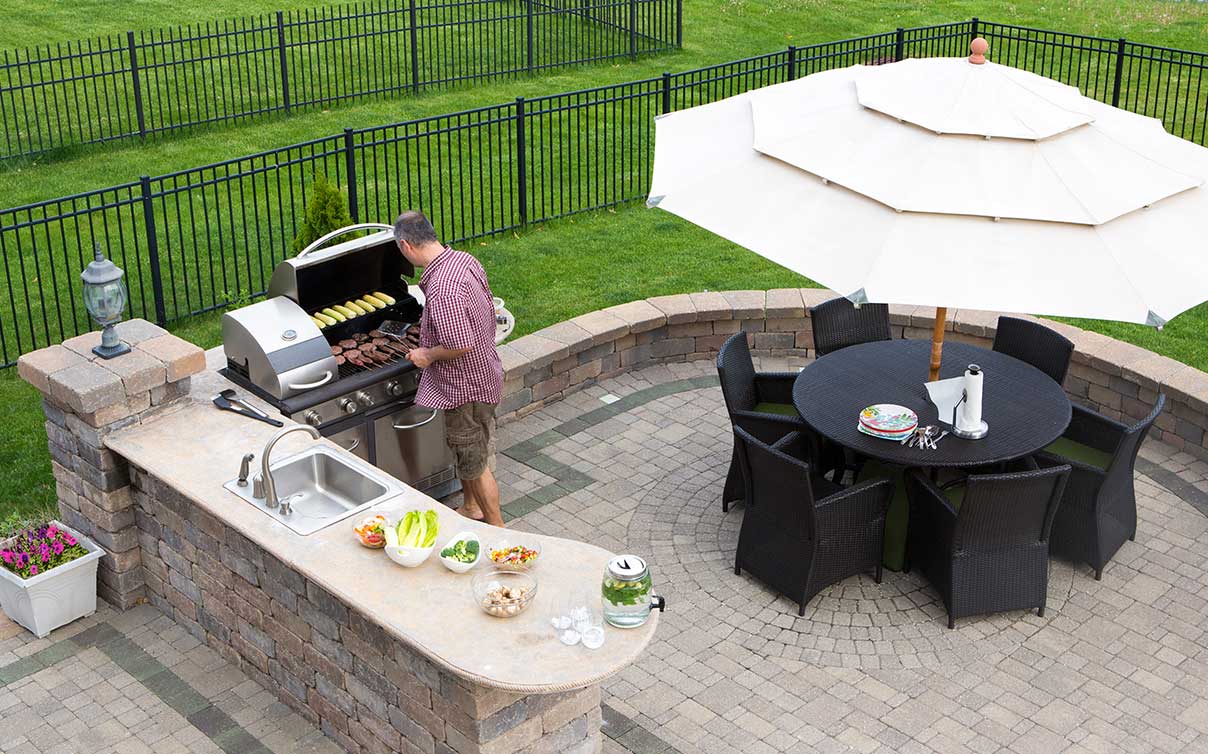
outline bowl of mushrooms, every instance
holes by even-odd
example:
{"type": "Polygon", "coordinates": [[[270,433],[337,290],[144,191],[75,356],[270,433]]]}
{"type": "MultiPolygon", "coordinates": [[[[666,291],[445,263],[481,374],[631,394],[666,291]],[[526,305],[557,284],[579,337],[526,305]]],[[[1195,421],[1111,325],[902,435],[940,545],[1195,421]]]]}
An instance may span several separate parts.
{"type": "Polygon", "coordinates": [[[494,617],[507,618],[517,616],[530,605],[537,592],[537,580],[531,575],[524,572],[493,569],[473,577],[471,586],[474,599],[483,611],[494,617]]]}

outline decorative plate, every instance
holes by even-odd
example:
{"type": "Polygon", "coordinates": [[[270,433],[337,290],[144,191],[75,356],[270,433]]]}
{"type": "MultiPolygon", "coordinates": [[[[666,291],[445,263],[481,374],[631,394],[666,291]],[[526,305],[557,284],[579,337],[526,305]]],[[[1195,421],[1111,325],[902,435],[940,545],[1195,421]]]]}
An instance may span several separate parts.
{"type": "Polygon", "coordinates": [[[917,427],[918,423],[918,418],[915,412],[905,407],[894,404],[877,404],[866,408],[860,413],[860,426],[878,435],[890,435],[897,434],[901,436],[917,427]]]}
{"type": "Polygon", "coordinates": [[[911,434],[915,430],[907,430],[902,432],[892,433],[882,433],[871,430],[862,424],[858,424],[857,429],[859,432],[876,438],[891,440],[897,442],[902,440],[911,434]]]}

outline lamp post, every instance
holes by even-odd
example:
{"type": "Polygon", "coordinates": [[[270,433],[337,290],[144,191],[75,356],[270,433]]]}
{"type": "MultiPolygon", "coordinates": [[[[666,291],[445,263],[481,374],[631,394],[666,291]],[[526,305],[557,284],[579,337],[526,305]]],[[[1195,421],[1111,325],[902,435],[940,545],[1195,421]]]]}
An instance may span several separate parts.
{"type": "Polygon", "coordinates": [[[106,259],[98,242],[94,249],[94,258],[82,273],[84,301],[86,310],[102,328],[101,344],[92,349],[95,354],[105,359],[110,359],[130,351],[129,346],[119,341],[115,326],[120,320],[127,304],[127,289],[123,280],[124,272],[111,261],[106,259]]]}

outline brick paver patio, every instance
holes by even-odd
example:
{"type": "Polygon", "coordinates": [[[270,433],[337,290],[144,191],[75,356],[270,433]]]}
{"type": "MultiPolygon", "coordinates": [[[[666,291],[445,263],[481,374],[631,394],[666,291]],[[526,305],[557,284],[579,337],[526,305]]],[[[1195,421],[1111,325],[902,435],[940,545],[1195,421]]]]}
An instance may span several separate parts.
{"type": "MultiPolygon", "coordinates": [[[[733,552],[744,508],[721,512],[720,491],[732,441],[711,361],[655,366],[604,381],[501,428],[499,473],[507,515],[515,528],[575,538],[647,556],[669,607],[646,659],[605,683],[606,753],[809,752],[1208,752],[1208,464],[1157,443],[1146,445],[1138,462],[1139,530],[1096,583],[1088,567],[1053,561],[1046,618],[1025,611],[962,620],[949,632],[937,595],[919,576],[888,573],[880,586],[865,578],[850,579],[818,596],[799,619],[795,605],[748,577],[732,575],[733,552]]],[[[338,748],[218,655],[147,606],[123,614],[106,609],[41,641],[0,619],[0,752],[335,752],[338,748]]],[[[800,364],[766,359],[763,368],[782,369],[800,364]]]]}

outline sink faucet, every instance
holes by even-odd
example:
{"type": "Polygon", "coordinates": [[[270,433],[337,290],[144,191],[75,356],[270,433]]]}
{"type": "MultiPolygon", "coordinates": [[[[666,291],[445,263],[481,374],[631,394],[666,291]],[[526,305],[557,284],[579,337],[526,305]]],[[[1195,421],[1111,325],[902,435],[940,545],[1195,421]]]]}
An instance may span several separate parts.
{"type": "MultiPolygon", "coordinates": [[[[274,480],[270,471],[270,455],[276,443],[283,437],[291,432],[300,431],[308,432],[315,439],[319,439],[321,435],[318,429],[312,426],[304,424],[299,424],[286,427],[276,432],[267,443],[261,456],[261,478],[263,483],[265,504],[268,509],[276,509],[280,503],[277,494],[274,480]]],[[[289,513],[287,500],[286,507],[282,507],[282,513],[289,513]]]]}

